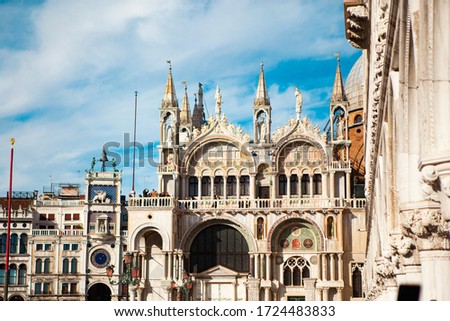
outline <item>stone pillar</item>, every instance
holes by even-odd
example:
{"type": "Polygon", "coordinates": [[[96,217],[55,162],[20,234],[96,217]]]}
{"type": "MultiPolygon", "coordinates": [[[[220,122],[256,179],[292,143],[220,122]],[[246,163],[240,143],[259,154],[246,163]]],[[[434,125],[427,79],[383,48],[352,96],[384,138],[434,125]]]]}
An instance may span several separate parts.
{"type": "Polygon", "coordinates": [[[269,177],[270,179],[271,184],[270,189],[270,199],[272,199],[276,198],[277,194],[276,195],[277,189],[277,175],[271,173],[269,177]]]}
{"type": "Polygon", "coordinates": [[[168,266],[166,268],[168,272],[168,277],[171,281],[173,278],[173,257],[171,252],[168,252],[168,266]]]}
{"type": "Polygon", "coordinates": [[[337,299],[338,301],[342,301],[342,294],[343,288],[339,288],[341,287],[337,288],[337,299]]]}
{"type": "Polygon", "coordinates": [[[223,199],[226,199],[227,197],[227,176],[223,176],[223,199]]]}
{"type": "Polygon", "coordinates": [[[271,301],[270,298],[270,287],[266,287],[264,290],[264,296],[265,296],[264,300],[267,301],[271,301]]]}
{"type": "Polygon", "coordinates": [[[329,301],[329,289],[330,288],[326,287],[322,289],[323,293],[322,291],[323,295],[321,296],[323,297],[323,301],[329,301]]]}
{"type": "Polygon", "coordinates": [[[331,281],[335,281],[336,280],[335,261],[335,255],[336,254],[332,253],[330,255],[330,279],[331,281]]]}
{"type": "Polygon", "coordinates": [[[247,289],[248,301],[259,301],[260,299],[259,295],[260,289],[260,282],[259,280],[252,277],[250,277],[247,282],[247,289]]]}
{"type": "Polygon", "coordinates": [[[322,281],[327,281],[327,254],[322,254],[322,281]]]}
{"type": "Polygon", "coordinates": [[[342,253],[338,254],[338,280],[341,281],[343,280],[343,263],[342,254],[340,254],[342,253]]]}
{"type": "Polygon", "coordinates": [[[181,188],[181,190],[180,195],[176,195],[174,196],[181,200],[186,198],[187,195],[186,190],[186,177],[184,174],[180,176],[181,188]]]}
{"type": "Polygon", "coordinates": [[[210,193],[211,199],[214,199],[214,181],[215,177],[214,176],[210,176],[210,183],[211,189],[210,193]]]}
{"type": "Polygon", "coordinates": [[[330,196],[329,196],[332,200],[335,196],[335,186],[334,171],[330,171],[330,196]]]}
{"type": "Polygon", "coordinates": [[[269,253],[267,254],[266,255],[266,280],[270,280],[272,279],[271,274],[271,254],[269,253]]]}
{"type": "Polygon", "coordinates": [[[422,299],[425,301],[433,300],[444,301],[450,301],[450,250],[429,250],[427,251],[420,251],[420,255],[422,270],[422,299]]]}
{"type": "Polygon", "coordinates": [[[254,199],[256,198],[255,185],[255,178],[256,178],[254,174],[251,174],[250,177],[250,199],[254,199]]]}
{"type": "Polygon", "coordinates": [[[350,179],[351,181],[350,174],[351,174],[348,170],[346,173],[346,199],[348,199],[352,198],[351,192],[351,188],[350,179]]]}
{"type": "Polygon", "coordinates": [[[323,173],[322,176],[322,198],[327,199],[328,197],[328,188],[329,190],[328,181],[328,175],[327,173],[323,173]]]}
{"type": "Polygon", "coordinates": [[[289,198],[291,197],[290,180],[291,176],[289,175],[287,175],[287,197],[289,198]]]}
{"type": "Polygon", "coordinates": [[[255,254],[255,272],[254,277],[258,279],[260,278],[260,256],[257,252],[257,254],[255,254]]]}
{"type": "Polygon", "coordinates": [[[201,176],[197,176],[198,182],[198,199],[199,201],[202,197],[202,188],[201,190],[202,182],[202,178],[201,176]]]}
{"type": "Polygon", "coordinates": [[[240,176],[236,176],[236,185],[237,183],[236,190],[236,199],[239,199],[240,197],[240,176]]]}
{"type": "Polygon", "coordinates": [[[305,298],[306,301],[316,301],[316,299],[315,295],[316,289],[315,287],[317,279],[315,278],[305,278],[304,280],[305,298]]]}

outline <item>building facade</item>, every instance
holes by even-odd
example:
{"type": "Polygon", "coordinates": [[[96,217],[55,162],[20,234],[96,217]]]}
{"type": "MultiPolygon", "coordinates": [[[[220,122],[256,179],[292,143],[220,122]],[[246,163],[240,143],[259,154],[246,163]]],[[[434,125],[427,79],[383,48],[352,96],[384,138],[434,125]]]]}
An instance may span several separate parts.
{"type": "MultiPolygon", "coordinates": [[[[346,88],[360,87],[361,60],[355,65],[344,89],[339,60],[329,107],[329,123],[323,131],[302,113],[302,94],[297,88],[293,97],[292,117],[282,128],[272,129],[272,110],[262,63],[254,104],[248,108],[253,114],[253,133],[245,133],[241,126],[229,122],[225,114],[220,87],[216,89],[214,114],[205,119],[202,83],[199,85],[192,114],[185,84],[181,108],[178,103],[171,66],[160,110],[160,136],[158,176],[158,191],[146,191],[138,196],[133,190],[127,200],[120,196],[121,173],[106,163],[112,163],[104,152],[100,160],[101,169],[94,158],[90,171],[86,171],[84,193],[79,186],[61,184],[60,192],[36,197],[25,213],[31,222],[25,234],[27,247],[22,259],[26,265],[26,283],[15,293],[11,287],[10,293],[28,300],[118,300],[126,299],[148,301],[171,300],[220,300],[235,301],[258,300],[361,300],[363,296],[362,269],[366,255],[366,226],[365,199],[361,193],[364,172],[363,159],[362,109],[360,105],[360,90],[351,89],[347,96],[346,88]]],[[[12,264],[20,264],[18,255],[12,255],[12,264]]]]}
{"type": "Polygon", "coordinates": [[[420,285],[422,300],[450,300],[450,256],[448,223],[450,219],[450,128],[449,95],[450,91],[449,72],[449,24],[450,5],[448,1],[432,0],[428,1],[412,0],[391,1],[387,0],[345,1],[346,35],[351,44],[363,51],[365,88],[364,97],[365,121],[365,156],[368,236],[367,257],[364,267],[366,298],[373,300],[395,300],[400,285],[420,285]]]}

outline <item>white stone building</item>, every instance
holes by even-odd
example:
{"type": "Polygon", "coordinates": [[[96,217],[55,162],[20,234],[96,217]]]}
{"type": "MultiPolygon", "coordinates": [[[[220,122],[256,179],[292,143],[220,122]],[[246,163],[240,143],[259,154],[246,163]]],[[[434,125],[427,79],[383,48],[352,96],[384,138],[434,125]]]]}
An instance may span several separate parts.
{"type": "MultiPolygon", "coordinates": [[[[302,95],[297,89],[293,97],[292,118],[281,128],[272,130],[272,111],[262,64],[253,109],[253,134],[244,133],[241,127],[228,121],[219,87],[216,92],[215,113],[205,120],[203,109],[203,89],[200,83],[192,115],[185,86],[183,101],[180,108],[177,101],[171,66],[160,111],[160,136],[158,176],[158,192],[137,196],[133,193],[126,202],[121,196],[121,172],[106,170],[107,156],[102,154],[102,170],[95,170],[95,161],[86,173],[84,195],[80,186],[62,185],[59,193],[45,194],[36,199],[24,215],[30,219],[27,255],[12,255],[12,262],[19,260],[26,262],[27,281],[10,293],[26,300],[118,300],[127,299],[148,301],[169,300],[362,300],[362,267],[365,257],[365,198],[354,198],[356,188],[355,177],[361,175],[361,154],[352,150],[352,136],[358,139],[357,150],[361,149],[360,117],[361,109],[350,105],[349,100],[358,99],[359,90],[352,90],[347,99],[338,62],[330,106],[330,124],[324,132],[302,114],[302,95]],[[122,282],[127,275],[132,277],[128,288],[122,282]],[[132,255],[131,262],[125,265],[128,252],[132,255]]],[[[353,86],[359,82],[361,69],[356,68],[349,83],[353,86]]]]}
{"type": "Polygon", "coordinates": [[[365,83],[364,106],[365,110],[366,186],[368,225],[368,237],[367,258],[364,264],[367,299],[396,300],[399,285],[421,285],[421,299],[426,300],[450,300],[450,256],[448,223],[450,219],[450,110],[449,106],[450,80],[449,54],[450,38],[450,2],[445,0],[345,0],[346,33],[348,39],[354,46],[363,50],[365,83]]]}

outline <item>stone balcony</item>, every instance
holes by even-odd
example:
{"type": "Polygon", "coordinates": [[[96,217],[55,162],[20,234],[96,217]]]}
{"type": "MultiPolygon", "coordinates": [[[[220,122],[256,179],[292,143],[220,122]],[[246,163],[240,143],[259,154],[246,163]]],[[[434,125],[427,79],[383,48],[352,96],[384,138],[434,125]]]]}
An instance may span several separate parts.
{"type": "Polygon", "coordinates": [[[57,199],[55,200],[36,200],[34,203],[35,206],[39,206],[42,207],[46,206],[51,207],[55,206],[60,207],[67,207],[80,206],[84,205],[85,200],[65,200],[57,199]]]}
{"type": "Polygon", "coordinates": [[[152,209],[171,209],[176,208],[181,211],[200,211],[221,209],[228,211],[259,210],[264,211],[273,210],[278,211],[307,210],[316,209],[339,208],[347,208],[364,209],[366,204],[365,198],[354,198],[350,199],[336,198],[288,198],[266,199],[217,199],[185,200],[178,200],[168,197],[135,197],[129,199],[129,207],[152,209]]]}
{"type": "Polygon", "coordinates": [[[33,236],[84,236],[83,231],[82,229],[74,230],[69,230],[49,229],[35,229],[31,232],[33,236]]]}

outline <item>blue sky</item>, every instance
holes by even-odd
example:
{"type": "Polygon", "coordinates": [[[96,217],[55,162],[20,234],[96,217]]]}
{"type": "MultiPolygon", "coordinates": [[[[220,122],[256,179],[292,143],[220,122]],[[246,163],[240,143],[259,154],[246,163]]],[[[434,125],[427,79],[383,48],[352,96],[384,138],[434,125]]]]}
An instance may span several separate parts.
{"type": "MultiPolygon", "coordinates": [[[[172,61],[174,79],[180,106],[183,93],[182,81],[187,81],[191,110],[198,81],[204,84],[206,104],[212,112],[216,85],[220,86],[223,99],[223,111],[231,122],[242,125],[247,132],[252,132],[249,126],[261,60],[263,60],[273,113],[273,131],[295,115],[294,87],[298,85],[304,96],[302,113],[323,127],[328,117],[328,107],[336,66],[335,51],[340,53],[342,70],[345,77],[361,54],[344,39],[343,0],[287,0],[281,1],[253,0],[170,0],[132,1],[92,0],[83,1],[0,1],[0,195],[5,195],[8,188],[10,137],[15,137],[14,190],[26,191],[39,190],[53,182],[83,183],[84,171],[89,168],[92,157],[100,157],[103,144],[110,142],[124,143],[124,134],[133,132],[134,110],[134,92],[138,91],[137,141],[145,145],[159,140],[159,109],[168,73],[167,59],[172,61]]],[[[146,163],[136,169],[136,191],[157,186],[155,168],[146,163]]],[[[124,175],[123,194],[129,194],[132,168],[118,164],[124,175]]]]}

